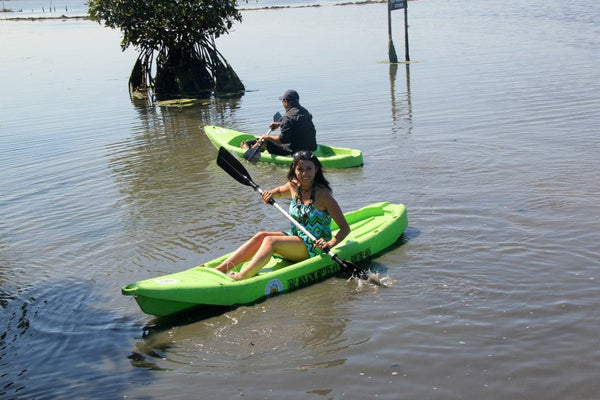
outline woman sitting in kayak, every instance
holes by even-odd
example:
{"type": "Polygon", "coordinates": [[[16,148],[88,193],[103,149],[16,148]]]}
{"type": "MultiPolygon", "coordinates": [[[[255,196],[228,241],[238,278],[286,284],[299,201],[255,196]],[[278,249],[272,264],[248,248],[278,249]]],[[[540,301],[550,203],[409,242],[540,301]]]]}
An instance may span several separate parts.
{"type": "Polygon", "coordinates": [[[290,261],[299,262],[319,254],[323,249],[332,248],[344,239],[350,233],[350,228],[339,205],[332,195],[332,191],[329,183],[323,173],[321,163],[311,151],[301,151],[294,154],[293,161],[288,172],[288,181],[284,184],[271,190],[263,191],[262,196],[266,204],[271,198],[292,197],[289,210],[290,215],[307,229],[315,237],[319,239],[314,244],[305,234],[292,224],[292,229],[288,232],[259,232],[240,247],[230,256],[215,269],[225,273],[242,263],[250,260],[242,270],[230,275],[237,280],[247,279],[255,275],[270,259],[272,255],[276,254],[290,261]],[[338,233],[333,238],[330,225],[332,218],[339,227],[338,233]]]}

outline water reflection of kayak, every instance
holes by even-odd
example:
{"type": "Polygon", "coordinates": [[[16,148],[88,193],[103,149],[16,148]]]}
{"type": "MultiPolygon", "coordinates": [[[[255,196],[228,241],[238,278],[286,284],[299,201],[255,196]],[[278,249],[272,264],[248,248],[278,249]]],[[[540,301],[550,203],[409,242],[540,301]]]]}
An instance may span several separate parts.
{"type": "MultiPolygon", "coordinates": [[[[325,168],[343,168],[358,167],[363,165],[363,156],[360,150],[329,146],[321,144],[318,144],[317,150],[313,152],[319,159],[325,168]]],[[[216,148],[223,147],[230,152],[234,153],[241,158],[247,150],[240,148],[242,141],[256,139],[258,136],[212,125],[208,126],[204,126],[204,130],[206,134],[216,148]]],[[[262,153],[259,161],[283,164],[291,164],[292,160],[292,156],[284,156],[272,155],[265,151],[262,153]]]]}
{"type": "MultiPolygon", "coordinates": [[[[322,254],[297,263],[293,263],[275,256],[254,276],[246,280],[236,281],[227,275],[214,269],[229,253],[204,264],[187,270],[126,285],[122,289],[123,295],[134,296],[142,311],[150,315],[165,316],[196,307],[207,306],[228,306],[252,303],[265,297],[307,286],[340,273],[340,266],[327,255],[322,254]]],[[[381,202],[344,214],[352,230],[347,238],[333,249],[339,257],[358,262],[381,252],[397,241],[407,227],[408,221],[405,205],[381,202]]],[[[243,263],[235,269],[243,269],[243,263]]],[[[334,221],[331,228],[337,229],[334,221]]]]}

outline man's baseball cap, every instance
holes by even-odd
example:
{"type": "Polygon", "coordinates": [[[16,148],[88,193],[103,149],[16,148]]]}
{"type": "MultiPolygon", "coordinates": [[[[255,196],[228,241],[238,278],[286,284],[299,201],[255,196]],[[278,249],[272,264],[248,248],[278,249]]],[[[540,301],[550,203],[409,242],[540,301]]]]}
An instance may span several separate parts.
{"type": "Polygon", "coordinates": [[[299,100],[299,94],[294,90],[287,90],[280,98],[279,96],[279,100],[286,100],[296,102],[300,101],[299,100]]]}

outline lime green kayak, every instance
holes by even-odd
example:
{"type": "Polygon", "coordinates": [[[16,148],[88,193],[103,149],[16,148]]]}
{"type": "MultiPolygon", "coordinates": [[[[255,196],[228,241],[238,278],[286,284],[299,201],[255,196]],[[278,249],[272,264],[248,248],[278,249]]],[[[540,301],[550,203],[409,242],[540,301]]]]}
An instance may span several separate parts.
{"type": "MultiPolygon", "coordinates": [[[[363,165],[363,161],[362,152],[359,150],[329,146],[318,144],[317,150],[313,152],[319,159],[325,168],[342,168],[359,167],[363,165]]],[[[241,158],[247,150],[240,147],[242,141],[258,138],[257,136],[221,127],[211,125],[209,126],[204,126],[205,133],[216,148],[223,147],[241,158]]],[[[265,151],[262,153],[259,161],[288,165],[292,163],[292,157],[273,155],[265,151]]]]}
{"type": "MultiPolygon", "coordinates": [[[[237,282],[228,275],[214,269],[230,254],[227,254],[204,264],[187,270],[126,285],[121,289],[124,295],[133,296],[144,313],[157,316],[167,316],[193,307],[210,306],[228,306],[251,303],[268,296],[297,289],[331,277],[340,272],[340,266],[328,255],[322,254],[297,263],[274,257],[254,277],[237,282]]],[[[352,230],[347,238],[332,250],[341,258],[356,263],[382,251],[397,241],[407,227],[408,221],[405,205],[381,202],[344,214],[352,230]]],[[[332,222],[334,233],[337,226],[332,222]]],[[[243,268],[243,264],[235,269],[243,268]]]]}

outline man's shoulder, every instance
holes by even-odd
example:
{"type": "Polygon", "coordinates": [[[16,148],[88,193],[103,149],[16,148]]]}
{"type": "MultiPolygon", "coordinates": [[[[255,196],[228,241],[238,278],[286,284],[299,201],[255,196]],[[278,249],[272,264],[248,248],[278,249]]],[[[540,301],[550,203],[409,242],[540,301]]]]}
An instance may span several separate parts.
{"type": "Polygon", "coordinates": [[[286,115],[293,116],[303,115],[307,115],[309,116],[311,115],[309,111],[307,109],[300,105],[295,105],[293,106],[287,110],[286,115]]]}

